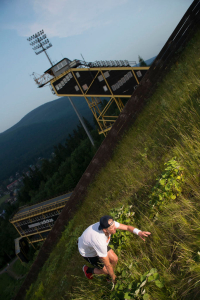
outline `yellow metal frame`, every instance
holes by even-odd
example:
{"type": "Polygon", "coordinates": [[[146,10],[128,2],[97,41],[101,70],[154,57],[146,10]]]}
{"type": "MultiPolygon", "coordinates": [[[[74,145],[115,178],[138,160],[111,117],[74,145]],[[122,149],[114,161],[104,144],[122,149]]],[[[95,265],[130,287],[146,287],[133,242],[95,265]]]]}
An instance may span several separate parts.
{"type": "Polygon", "coordinates": [[[84,97],[96,120],[99,126],[99,134],[104,134],[105,137],[107,133],[111,128],[113,124],[119,116],[108,116],[107,113],[110,106],[115,104],[119,110],[119,114],[123,109],[124,105],[122,101],[121,98],[130,98],[132,95],[114,95],[111,88],[108,83],[102,71],[111,71],[122,70],[120,71],[127,70],[125,71],[131,70],[136,80],[137,84],[140,84],[134,71],[143,70],[148,70],[150,67],[100,67],[98,68],[73,68],[69,69],[61,74],[50,81],[52,87],[56,95],[60,97],[65,96],[74,97],[84,97]],[[68,72],[72,74],[82,94],[58,94],[56,89],[54,88],[53,83],[64,76],[68,74],[68,72]],[[95,80],[100,73],[103,77],[110,93],[106,95],[99,95],[93,94],[89,96],[91,100],[88,98],[88,93],[93,84],[95,80]],[[97,72],[86,92],[84,92],[80,84],[78,79],[73,72],[81,72],[83,71],[97,71],[97,72]],[[110,98],[107,104],[101,112],[99,105],[101,102],[101,98],[110,98]]]}
{"type": "Polygon", "coordinates": [[[36,239],[35,237],[35,240],[32,240],[31,243],[37,243],[35,242],[45,241],[46,240],[46,236],[45,238],[38,238],[36,239]]]}
{"type": "MultiPolygon", "coordinates": [[[[17,222],[23,220],[28,219],[28,218],[43,214],[47,212],[53,211],[57,206],[57,209],[64,207],[67,201],[70,197],[70,196],[67,197],[48,204],[46,205],[40,206],[36,208],[33,209],[27,213],[27,211],[20,213],[16,213],[13,218],[9,220],[13,225],[17,222]],[[42,209],[42,213],[37,211],[40,210],[42,209]],[[54,205],[54,207],[50,208],[50,207],[54,205]]],[[[48,201],[51,200],[50,198],[48,201]]],[[[45,200],[44,202],[46,202],[45,200]]],[[[42,201],[41,203],[43,203],[42,201]]]]}
{"type": "Polygon", "coordinates": [[[21,262],[22,263],[23,263],[21,259],[18,254],[16,254],[18,258],[21,262]]]}
{"type": "MultiPolygon", "coordinates": [[[[33,241],[29,239],[30,236],[39,235],[40,237],[39,241],[43,241],[47,238],[42,237],[41,233],[51,231],[52,227],[48,222],[49,228],[41,231],[38,230],[37,225],[35,228],[37,232],[27,234],[21,227],[19,223],[20,221],[28,219],[30,220],[31,217],[33,217],[41,215],[46,219],[45,215],[43,214],[53,211],[57,210],[58,214],[59,213],[58,209],[59,210],[63,208],[70,197],[71,196],[68,196],[62,199],[58,200],[54,202],[48,203],[48,204],[31,209],[30,205],[30,209],[27,213],[27,211],[20,213],[20,212],[15,214],[13,218],[9,220],[13,225],[21,237],[26,237],[29,243],[30,244],[35,248],[33,244],[34,243],[38,241],[33,241]],[[18,225],[18,228],[17,227],[16,225],[18,225]],[[20,230],[18,230],[19,227],[20,230]],[[42,213],[41,211],[42,208],[42,213]]],[[[45,201],[41,202],[41,204],[46,202],[47,201],[52,200],[50,199],[45,201]]]]}
{"type": "Polygon", "coordinates": [[[28,239],[28,237],[36,235],[44,232],[51,231],[51,228],[46,229],[41,231],[38,231],[37,227],[35,227],[37,232],[32,233],[28,234],[24,233],[25,234],[20,236],[23,237],[27,237],[28,239]]]}

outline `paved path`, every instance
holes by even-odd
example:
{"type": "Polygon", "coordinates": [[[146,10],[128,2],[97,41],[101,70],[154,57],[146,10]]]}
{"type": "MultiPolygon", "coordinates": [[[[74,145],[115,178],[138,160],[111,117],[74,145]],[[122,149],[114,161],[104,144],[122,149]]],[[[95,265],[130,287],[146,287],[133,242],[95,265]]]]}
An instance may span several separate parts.
{"type": "Polygon", "coordinates": [[[7,266],[1,271],[0,270],[0,275],[6,272],[12,277],[17,280],[22,278],[26,276],[26,274],[24,275],[19,275],[15,273],[12,269],[12,265],[17,261],[15,260],[19,260],[18,259],[17,255],[16,258],[7,266]]]}

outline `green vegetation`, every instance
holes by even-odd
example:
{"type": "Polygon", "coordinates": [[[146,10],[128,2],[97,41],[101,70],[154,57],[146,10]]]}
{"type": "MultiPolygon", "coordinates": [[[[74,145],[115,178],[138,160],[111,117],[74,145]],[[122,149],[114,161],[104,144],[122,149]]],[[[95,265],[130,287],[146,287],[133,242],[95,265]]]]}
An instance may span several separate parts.
{"type": "Polygon", "coordinates": [[[17,280],[11,277],[6,273],[5,273],[1,275],[0,276],[0,283],[1,299],[4,300],[8,300],[12,299],[19,289],[22,284],[24,280],[25,279],[17,280]]]}
{"type": "MultiPolygon", "coordinates": [[[[37,243],[36,245],[35,243],[36,251],[31,247],[30,248],[28,254],[29,262],[27,263],[22,263],[19,259],[15,261],[13,265],[11,265],[11,261],[9,266],[5,265],[4,264],[4,268],[8,269],[9,267],[9,271],[5,273],[5,272],[0,275],[0,293],[1,297],[0,298],[3,300],[10,300],[14,298],[24,281],[27,273],[28,273],[32,265],[36,258],[38,253],[41,246],[41,243],[37,243]]],[[[1,247],[2,249],[2,244],[1,247]]]]}
{"type": "Polygon", "coordinates": [[[14,239],[18,236],[18,234],[16,230],[12,224],[10,223],[9,222],[8,218],[9,208],[10,208],[12,212],[15,208],[15,205],[11,206],[13,205],[8,204],[7,207],[8,208],[5,215],[5,220],[4,218],[0,218],[0,268],[1,268],[7,264],[7,262],[10,262],[11,260],[15,255],[15,251],[14,247],[15,247],[14,243],[14,239]]]}
{"type": "Polygon", "coordinates": [[[42,166],[41,170],[37,169],[34,171],[30,169],[30,177],[25,176],[24,181],[24,185],[19,192],[18,201],[14,204],[6,203],[8,204],[2,203],[0,207],[1,209],[6,211],[4,218],[0,218],[0,268],[2,267],[14,257],[15,251],[14,239],[18,237],[18,233],[14,227],[9,221],[11,216],[20,206],[33,204],[37,202],[41,202],[54,196],[60,195],[72,190],[76,185],[91,160],[103,137],[98,135],[96,131],[92,129],[91,125],[85,120],[89,129],[90,129],[95,141],[96,148],[92,146],[82,126],[78,125],[76,130],[75,128],[73,132],[73,136],[70,135],[66,141],[65,146],[60,144],[54,148],[55,156],[50,160],[43,160],[42,166]]]}
{"type": "Polygon", "coordinates": [[[19,276],[22,275],[22,276],[25,275],[28,271],[30,267],[30,265],[26,263],[20,263],[22,262],[18,259],[19,260],[16,260],[14,264],[12,266],[12,270],[15,274],[19,276]]]}
{"type": "MultiPolygon", "coordinates": [[[[62,97],[38,107],[25,116],[21,121],[11,128],[0,134],[0,158],[1,164],[0,183],[11,175],[14,175],[17,171],[21,173],[23,169],[28,167],[28,165],[36,163],[39,157],[49,157],[53,149],[54,145],[64,142],[68,134],[72,134],[79,122],[79,121],[71,105],[66,97],[62,97]]],[[[81,115],[85,116],[89,121],[93,121],[93,116],[85,100],[77,97],[74,101],[81,115]]]]}
{"type": "Polygon", "coordinates": [[[146,67],[147,65],[143,58],[139,56],[138,55],[139,66],[142,67],[146,67]]]}
{"type": "Polygon", "coordinates": [[[163,208],[165,204],[169,202],[170,200],[174,200],[179,196],[182,191],[182,190],[181,186],[184,181],[183,172],[183,168],[179,165],[175,159],[175,157],[168,162],[163,165],[167,165],[166,166],[165,170],[161,176],[158,180],[149,197],[150,201],[149,202],[152,212],[150,216],[154,220],[158,213],[156,210],[158,208],[159,210],[163,208]]]}
{"type": "Polygon", "coordinates": [[[55,196],[60,195],[73,190],[80,179],[103,139],[104,137],[98,135],[97,130],[94,130],[88,121],[84,120],[93,137],[95,143],[95,147],[93,147],[82,126],[83,125],[78,125],[76,129],[73,130],[73,136],[69,135],[64,145],[60,144],[56,147],[54,147],[54,157],[50,160],[43,160],[42,165],[40,170],[37,169],[34,171],[30,169],[30,176],[25,176],[23,181],[24,185],[19,192],[18,199],[21,205],[27,204],[29,205],[49,199],[55,196]]]}
{"type": "Polygon", "coordinates": [[[4,195],[4,196],[0,198],[0,206],[4,201],[5,203],[5,199],[6,200],[10,197],[9,194],[8,195],[4,195]]]}
{"type": "Polygon", "coordinates": [[[60,195],[73,190],[92,158],[95,152],[102,140],[104,136],[99,136],[96,130],[93,129],[89,122],[85,120],[88,128],[91,132],[95,141],[95,147],[92,146],[82,126],[78,124],[77,128],[73,130],[73,136],[69,135],[64,145],[60,144],[54,148],[54,157],[50,160],[42,160],[42,165],[40,170],[36,168],[35,172],[30,168],[30,177],[25,176],[24,180],[24,184],[19,193],[18,197],[18,201],[11,205],[10,203],[0,205],[0,208],[6,212],[4,218],[0,218],[0,268],[6,265],[15,255],[15,248],[14,239],[18,237],[18,233],[14,227],[9,221],[12,215],[20,206],[29,205],[46,200],[55,196],[60,195]]]}
{"type": "Polygon", "coordinates": [[[27,292],[26,300],[53,299],[72,299],[76,300],[87,299],[93,300],[102,299],[161,299],[188,300],[199,299],[200,295],[200,214],[199,172],[200,158],[200,63],[199,55],[200,49],[200,32],[198,32],[186,48],[177,62],[171,69],[153,95],[133,126],[126,134],[116,149],[112,159],[96,178],[88,190],[87,196],[74,217],[67,226],[55,248],[41,270],[37,279],[27,292]],[[77,237],[91,224],[97,222],[102,214],[112,213],[116,217],[116,221],[122,221],[152,233],[145,243],[139,237],[126,233],[117,233],[112,239],[115,250],[119,257],[116,273],[118,280],[117,284],[113,290],[111,284],[107,283],[104,276],[94,276],[93,281],[85,278],[82,271],[82,266],[85,262],[78,252],[76,242],[77,237]]]}

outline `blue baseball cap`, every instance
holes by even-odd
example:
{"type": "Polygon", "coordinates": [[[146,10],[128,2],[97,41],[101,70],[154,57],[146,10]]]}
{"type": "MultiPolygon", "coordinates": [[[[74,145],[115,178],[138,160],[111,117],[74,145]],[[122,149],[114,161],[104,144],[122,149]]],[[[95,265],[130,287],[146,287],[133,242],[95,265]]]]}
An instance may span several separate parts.
{"type": "Polygon", "coordinates": [[[114,221],[110,224],[108,222],[111,218],[113,221],[113,217],[108,215],[106,215],[100,218],[100,224],[98,228],[100,230],[105,229],[111,226],[114,221]]]}

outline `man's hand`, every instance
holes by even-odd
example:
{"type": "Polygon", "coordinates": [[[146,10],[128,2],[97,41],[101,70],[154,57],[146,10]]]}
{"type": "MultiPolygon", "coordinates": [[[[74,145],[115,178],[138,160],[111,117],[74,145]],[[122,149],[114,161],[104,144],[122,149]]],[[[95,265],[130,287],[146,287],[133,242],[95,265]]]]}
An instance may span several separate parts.
{"type": "Polygon", "coordinates": [[[137,228],[135,228],[132,226],[131,225],[119,224],[119,225],[118,229],[123,230],[124,230],[128,231],[132,233],[132,232],[136,234],[144,241],[145,241],[145,237],[147,237],[152,233],[144,231],[139,231],[137,228]],[[135,230],[136,232],[133,231],[135,230]],[[138,234],[138,230],[139,232],[138,234]]]}
{"type": "Polygon", "coordinates": [[[113,284],[115,285],[116,283],[116,276],[114,275],[112,279],[113,284]]]}
{"type": "Polygon", "coordinates": [[[138,234],[139,237],[140,235],[140,238],[144,241],[145,241],[145,237],[147,237],[152,233],[144,231],[140,231],[138,234]]]}

